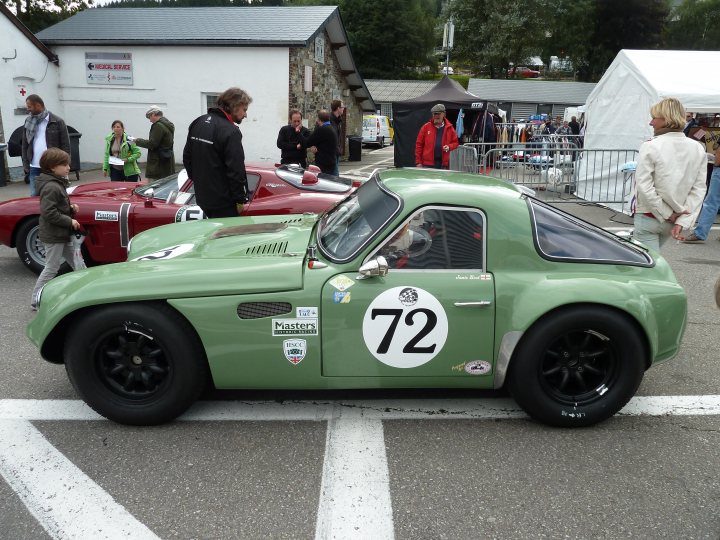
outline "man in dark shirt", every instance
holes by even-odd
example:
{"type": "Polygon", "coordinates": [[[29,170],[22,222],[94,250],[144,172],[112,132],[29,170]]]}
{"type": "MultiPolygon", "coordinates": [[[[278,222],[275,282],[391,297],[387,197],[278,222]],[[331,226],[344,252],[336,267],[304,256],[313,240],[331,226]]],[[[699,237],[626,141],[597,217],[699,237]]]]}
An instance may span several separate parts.
{"type": "Polygon", "coordinates": [[[309,137],[307,141],[308,148],[315,154],[315,164],[320,168],[323,173],[332,174],[336,174],[337,138],[335,131],[332,126],[330,120],[330,113],[326,110],[320,110],[317,115],[316,128],[309,137]]]}
{"type": "Polygon", "coordinates": [[[572,115],[571,120],[568,124],[571,130],[571,134],[574,135],[579,135],[580,133],[580,125],[577,121],[577,117],[573,116],[572,115]]]}
{"type": "Polygon", "coordinates": [[[247,178],[244,161],[244,150],[242,144],[242,135],[238,126],[247,115],[247,110],[252,98],[242,89],[233,87],[222,93],[217,100],[217,108],[209,108],[208,113],[195,119],[189,127],[187,140],[183,153],[183,163],[189,176],[193,181],[197,203],[209,218],[231,217],[240,215],[248,197],[247,178]]]}
{"type": "Polygon", "coordinates": [[[307,169],[307,139],[310,135],[310,130],[302,125],[302,113],[297,109],[290,110],[290,123],[280,129],[277,141],[277,147],[281,149],[281,163],[286,164],[298,164],[307,169]]]}
{"type": "Polygon", "coordinates": [[[343,132],[342,119],[345,109],[344,103],[340,100],[332,100],[331,107],[330,122],[335,132],[337,140],[336,149],[336,164],[333,173],[335,176],[339,175],[339,166],[340,158],[342,155],[342,140],[343,132]]]}

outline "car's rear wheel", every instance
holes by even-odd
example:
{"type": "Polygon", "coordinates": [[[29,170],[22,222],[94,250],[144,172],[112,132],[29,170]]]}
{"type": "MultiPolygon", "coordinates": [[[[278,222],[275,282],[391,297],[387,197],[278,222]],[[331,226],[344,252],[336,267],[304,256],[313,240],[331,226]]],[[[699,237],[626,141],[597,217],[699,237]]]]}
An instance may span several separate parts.
{"type": "MultiPolygon", "coordinates": [[[[45,247],[43,243],[39,238],[39,216],[33,216],[24,221],[18,228],[16,238],[16,250],[20,259],[26,267],[36,274],[40,274],[45,266],[45,247]]],[[[73,270],[66,262],[62,262],[59,273],[63,273],[73,270]]]]}
{"type": "Polygon", "coordinates": [[[635,322],[611,310],[592,306],[578,306],[552,314],[536,323],[521,340],[511,366],[509,388],[519,405],[532,417],[546,424],[564,427],[588,426],[609,418],[620,410],[634,395],[643,377],[645,366],[645,345],[635,322]]]}
{"type": "Polygon", "coordinates": [[[78,317],[67,337],[64,353],[66,369],[73,385],[82,398],[98,413],[119,423],[134,425],[154,425],[169,421],[180,415],[195,402],[204,388],[208,377],[207,363],[203,349],[193,327],[168,305],[139,303],[109,305],[78,317]]]}

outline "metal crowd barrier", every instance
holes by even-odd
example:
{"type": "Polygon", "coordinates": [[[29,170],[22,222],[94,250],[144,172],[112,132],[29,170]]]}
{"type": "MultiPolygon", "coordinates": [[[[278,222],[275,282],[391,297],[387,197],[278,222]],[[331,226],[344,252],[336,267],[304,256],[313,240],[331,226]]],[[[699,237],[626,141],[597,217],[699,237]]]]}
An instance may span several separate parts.
{"type": "Polygon", "coordinates": [[[625,213],[630,213],[630,200],[633,194],[634,163],[637,159],[637,151],[628,149],[584,149],[567,142],[542,141],[525,144],[500,145],[493,143],[479,143],[460,147],[451,154],[450,169],[487,175],[525,186],[542,193],[542,198],[551,202],[577,202],[581,200],[601,203],[625,213]]]}

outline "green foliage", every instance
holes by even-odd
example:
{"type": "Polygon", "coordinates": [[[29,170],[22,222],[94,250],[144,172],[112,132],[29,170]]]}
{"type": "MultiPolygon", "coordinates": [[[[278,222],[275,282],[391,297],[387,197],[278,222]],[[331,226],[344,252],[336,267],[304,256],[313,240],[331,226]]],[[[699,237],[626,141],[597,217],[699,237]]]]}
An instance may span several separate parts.
{"type": "Polygon", "coordinates": [[[6,6],[12,9],[19,19],[28,29],[34,33],[53,25],[93,5],[93,0],[1,0],[6,6]]]}
{"type": "Polygon", "coordinates": [[[686,50],[720,50],[720,27],[718,23],[720,19],[720,0],[686,0],[674,9],[666,27],[665,36],[666,46],[671,49],[686,50]]]}

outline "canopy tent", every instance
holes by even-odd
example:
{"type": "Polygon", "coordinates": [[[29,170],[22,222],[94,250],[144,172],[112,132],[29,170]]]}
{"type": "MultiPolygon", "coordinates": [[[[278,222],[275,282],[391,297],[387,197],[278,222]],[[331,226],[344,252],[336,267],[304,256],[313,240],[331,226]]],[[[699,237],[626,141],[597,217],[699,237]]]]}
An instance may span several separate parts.
{"type": "Polygon", "coordinates": [[[720,51],[621,50],[587,99],[585,106],[585,147],[600,149],[617,148],[637,150],[642,142],[652,136],[652,129],[649,125],[650,117],[650,106],[666,97],[675,97],[681,102],[687,111],[701,113],[720,112],[720,72],[712,67],[720,64],[720,51]]]}
{"type": "MultiPolygon", "coordinates": [[[[466,91],[460,84],[445,75],[428,93],[406,101],[392,103],[394,135],[394,163],[396,167],[415,167],[415,144],[419,130],[431,117],[431,110],[432,106],[439,103],[445,105],[448,112],[448,121],[454,121],[457,117],[458,111],[462,108],[467,113],[475,111],[479,113],[486,110],[497,114],[497,107],[466,91]]],[[[467,126],[468,117],[466,116],[465,121],[467,126]]]]}
{"type": "Polygon", "coordinates": [[[601,202],[614,209],[629,213],[632,183],[628,171],[633,169],[633,156],[643,142],[651,138],[653,133],[650,123],[650,106],[667,97],[676,97],[688,112],[703,113],[720,112],[720,71],[715,71],[712,67],[720,64],[720,51],[625,50],[621,50],[588,97],[585,106],[585,128],[584,149],[590,150],[578,164],[576,195],[588,201],[601,202]],[[611,153],[620,157],[608,159],[601,150],[623,150],[611,153]]]}

